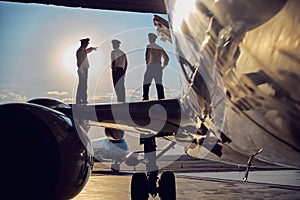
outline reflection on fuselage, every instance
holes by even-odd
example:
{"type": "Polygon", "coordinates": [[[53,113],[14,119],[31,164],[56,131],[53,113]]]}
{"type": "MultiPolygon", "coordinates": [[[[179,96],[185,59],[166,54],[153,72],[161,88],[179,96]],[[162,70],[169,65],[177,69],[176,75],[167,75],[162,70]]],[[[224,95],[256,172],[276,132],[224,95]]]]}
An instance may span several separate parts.
{"type": "MultiPolygon", "coordinates": [[[[177,51],[185,92],[183,99],[185,109],[193,121],[201,121],[199,130],[202,123],[209,128],[204,135],[217,138],[224,151],[236,152],[235,162],[240,163],[242,155],[249,156],[261,148],[265,149],[258,157],[264,160],[299,167],[300,150],[299,121],[300,116],[299,107],[300,91],[292,87],[300,82],[299,62],[300,52],[299,42],[300,34],[299,29],[292,29],[299,26],[300,15],[297,9],[300,5],[298,0],[272,2],[268,0],[251,2],[241,0],[227,1],[211,1],[201,0],[188,2],[193,5],[193,9],[183,9],[180,5],[184,2],[180,0],[175,1],[168,1],[170,25],[174,30],[172,39],[177,51]],[[185,16],[179,20],[177,16],[185,16]],[[226,136],[227,140],[221,138],[226,136]]],[[[191,145],[187,152],[194,156],[201,157],[201,148],[195,150],[195,146],[191,145]]],[[[218,153],[219,159],[227,161],[234,159],[227,154],[218,153]]],[[[204,136],[199,136],[198,141],[204,136]]]]}

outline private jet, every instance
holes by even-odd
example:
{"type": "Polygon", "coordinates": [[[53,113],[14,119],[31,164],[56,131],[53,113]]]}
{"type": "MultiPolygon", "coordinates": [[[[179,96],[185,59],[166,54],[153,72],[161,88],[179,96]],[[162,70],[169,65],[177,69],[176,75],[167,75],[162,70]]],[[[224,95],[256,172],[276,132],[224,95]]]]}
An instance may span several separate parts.
{"type": "Polygon", "coordinates": [[[72,1],[33,0],[15,2],[50,4],[64,6],[168,14],[168,21],[154,15],[153,23],[157,28],[157,34],[165,41],[173,44],[177,54],[183,93],[179,98],[125,103],[86,105],[67,104],[56,100],[38,99],[23,103],[1,104],[0,109],[0,122],[4,137],[3,141],[17,141],[3,150],[4,155],[3,164],[6,169],[2,172],[12,171],[17,175],[9,174],[5,184],[10,188],[18,188],[17,192],[27,199],[70,199],[77,195],[84,187],[89,178],[93,164],[93,149],[85,127],[90,124],[113,129],[118,136],[119,130],[133,132],[139,135],[148,162],[146,172],[133,174],[131,185],[131,198],[135,200],[148,199],[149,195],[158,196],[163,200],[176,200],[176,185],[174,173],[170,171],[163,172],[160,176],[156,163],[156,138],[163,138],[184,146],[186,154],[195,157],[236,164],[246,164],[249,160],[253,162],[270,163],[300,169],[300,92],[299,88],[300,80],[300,0],[254,0],[250,1],[240,0],[168,0],[112,1],[108,0],[72,1]],[[19,159],[23,163],[22,174],[18,173],[19,167],[14,165],[15,157],[23,152],[19,159]]]}
{"type": "Polygon", "coordinates": [[[91,141],[92,142],[92,146],[94,153],[94,161],[97,162],[108,163],[112,162],[111,167],[112,172],[116,173],[120,171],[120,166],[123,162],[124,163],[128,166],[133,167],[133,170],[142,160],[138,159],[139,154],[143,153],[144,152],[139,150],[133,151],[129,151],[129,146],[126,140],[123,136],[124,136],[124,131],[115,129],[105,128],[105,137],[98,138],[91,141]],[[116,133],[118,134],[116,135],[112,135],[116,133]]]}

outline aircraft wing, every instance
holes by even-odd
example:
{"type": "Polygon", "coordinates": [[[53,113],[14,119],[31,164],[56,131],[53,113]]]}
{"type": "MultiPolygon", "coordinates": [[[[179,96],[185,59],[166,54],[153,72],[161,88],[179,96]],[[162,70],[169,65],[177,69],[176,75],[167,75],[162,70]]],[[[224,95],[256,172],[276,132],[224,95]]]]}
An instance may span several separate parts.
{"type": "Polygon", "coordinates": [[[154,134],[163,133],[167,135],[172,135],[177,132],[180,125],[181,111],[179,101],[178,99],[167,99],[163,100],[155,100],[139,102],[123,103],[108,104],[86,105],[80,106],[82,105],[71,104],[69,108],[54,108],[70,116],[72,116],[83,124],[99,126],[135,132],[142,134],[154,134]]]}

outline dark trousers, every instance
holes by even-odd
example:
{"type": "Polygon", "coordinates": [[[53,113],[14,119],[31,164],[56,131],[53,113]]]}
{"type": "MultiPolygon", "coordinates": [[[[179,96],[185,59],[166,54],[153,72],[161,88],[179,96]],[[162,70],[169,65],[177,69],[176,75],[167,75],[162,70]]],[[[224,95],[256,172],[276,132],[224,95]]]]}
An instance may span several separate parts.
{"type": "Polygon", "coordinates": [[[118,102],[125,102],[126,97],[125,92],[125,71],[124,69],[120,67],[115,67],[117,68],[112,69],[112,75],[114,87],[118,102]]]}
{"type": "Polygon", "coordinates": [[[79,80],[77,89],[76,100],[76,104],[87,104],[87,85],[88,73],[88,69],[83,69],[79,70],[78,68],[77,74],[78,72],[79,80]]]}
{"type": "Polygon", "coordinates": [[[154,79],[156,85],[157,95],[158,99],[163,99],[165,98],[164,93],[164,88],[162,84],[162,68],[161,64],[157,63],[158,64],[148,64],[147,67],[146,71],[144,75],[143,88],[143,100],[149,100],[149,90],[152,80],[154,79]]]}

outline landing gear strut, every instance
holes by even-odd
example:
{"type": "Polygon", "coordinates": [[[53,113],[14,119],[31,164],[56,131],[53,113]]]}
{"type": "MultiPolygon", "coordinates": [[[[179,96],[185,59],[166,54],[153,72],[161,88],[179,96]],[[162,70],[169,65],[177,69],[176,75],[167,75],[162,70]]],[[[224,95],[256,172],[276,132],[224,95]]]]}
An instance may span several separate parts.
{"type": "Polygon", "coordinates": [[[175,177],[174,173],[169,171],[163,172],[159,180],[158,173],[159,173],[157,163],[155,135],[150,137],[144,137],[140,139],[140,143],[145,145],[144,146],[145,159],[149,161],[146,164],[146,169],[147,173],[136,173],[132,176],[131,187],[131,200],[148,200],[149,194],[154,197],[158,195],[160,196],[161,200],[176,200],[176,190],[175,177]]]}
{"type": "Polygon", "coordinates": [[[120,170],[120,165],[116,162],[118,161],[113,161],[115,162],[111,165],[111,169],[113,173],[118,173],[120,170]]]}

